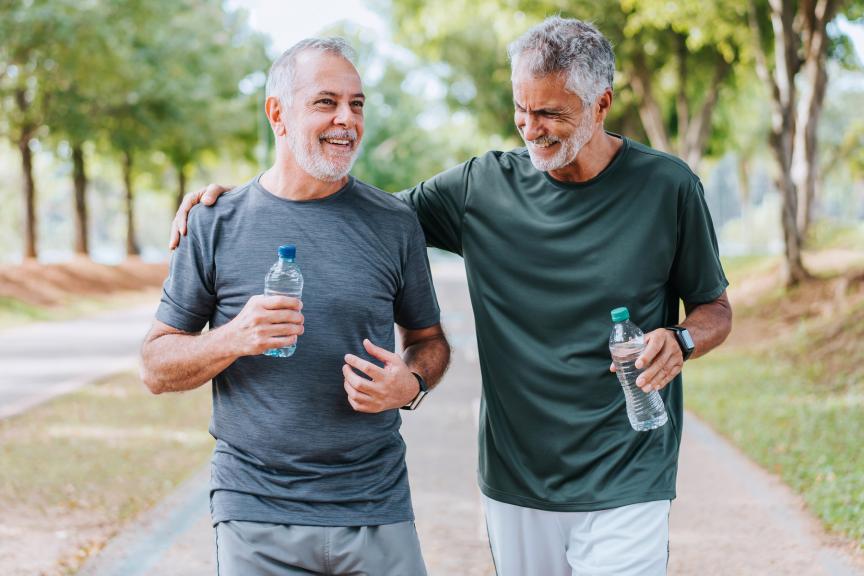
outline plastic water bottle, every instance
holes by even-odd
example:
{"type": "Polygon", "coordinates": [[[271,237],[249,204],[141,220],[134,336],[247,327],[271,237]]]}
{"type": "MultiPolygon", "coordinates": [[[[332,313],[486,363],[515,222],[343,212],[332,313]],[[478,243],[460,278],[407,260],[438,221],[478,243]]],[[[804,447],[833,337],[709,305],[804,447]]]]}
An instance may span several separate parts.
{"type": "Polygon", "coordinates": [[[635,367],[635,362],[645,348],[643,332],[629,320],[629,311],[625,306],[611,310],[613,327],[609,340],[609,347],[618,378],[624,391],[628,418],[633,429],[637,431],[647,431],[663,426],[668,419],[663,400],[656,389],[646,394],[636,384],[636,379],[643,372],[635,367]]]}
{"type": "MultiPolygon", "coordinates": [[[[296,255],[296,247],[293,243],[279,246],[278,251],[279,258],[271,268],[265,279],[265,295],[276,295],[301,298],[304,281],[299,266],[295,261],[296,255]]],[[[275,357],[289,357],[294,354],[297,344],[286,347],[266,350],[265,355],[275,357]]]]}

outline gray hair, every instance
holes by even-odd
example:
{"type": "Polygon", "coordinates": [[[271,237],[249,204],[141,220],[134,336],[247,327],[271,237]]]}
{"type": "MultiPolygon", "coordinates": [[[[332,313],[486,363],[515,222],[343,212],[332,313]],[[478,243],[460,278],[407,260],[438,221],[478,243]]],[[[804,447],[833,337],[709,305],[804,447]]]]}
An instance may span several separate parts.
{"type": "Polygon", "coordinates": [[[285,51],[271,66],[266,83],[266,97],[276,96],[284,106],[290,106],[293,95],[292,85],[294,77],[296,60],[299,54],[308,50],[314,50],[331,53],[342,57],[353,64],[355,57],[355,52],[348,42],[339,37],[312,37],[300,41],[285,51]]]}
{"type": "Polygon", "coordinates": [[[579,96],[584,105],[592,105],[601,94],[612,89],[615,67],[615,58],[611,44],[593,25],[576,19],[569,19],[553,16],[536,25],[510,44],[508,50],[511,63],[511,71],[515,70],[518,60],[525,59],[531,73],[537,77],[563,72],[567,74],[566,89],[579,96]]]}

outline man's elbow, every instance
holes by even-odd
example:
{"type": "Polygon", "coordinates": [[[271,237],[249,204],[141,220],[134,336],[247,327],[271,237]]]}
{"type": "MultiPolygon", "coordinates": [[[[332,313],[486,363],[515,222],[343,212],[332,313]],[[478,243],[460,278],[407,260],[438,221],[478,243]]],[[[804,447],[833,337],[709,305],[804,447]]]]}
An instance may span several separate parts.
{"type": "Polygon", "coordinates": [[[154,370],[150,367],[142,356],[140,363],[139,370],[139,377],[140,379],[152,394],[157,395],[166,391],[162,381],[154,370]]]}
{"type": "Polygon", "coordinates": [[[164,378],[154,361],[154,351],[151,347],[153,340],[149,334],[142,346],[139,357],[139,378],[142,382],[152,394],[157,395],[167,391],[164,378]]]}
{"type": "Polygon", "coordinates": [[[722,327],[720,332],[721,334],[721,343],[725,341],[731,333],[733,325],[733,312],[731,304],[727,298],[724,298],[722,302],[722,327]]]}

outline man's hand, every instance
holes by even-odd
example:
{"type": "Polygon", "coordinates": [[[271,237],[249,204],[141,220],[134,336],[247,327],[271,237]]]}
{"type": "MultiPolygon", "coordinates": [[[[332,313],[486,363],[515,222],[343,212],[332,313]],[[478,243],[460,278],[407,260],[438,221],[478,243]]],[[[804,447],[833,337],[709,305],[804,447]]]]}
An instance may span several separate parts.
{"type": "MultiPolygon", "coordinates": [[[[683,355],[681,349],[673,332],[664,328],[660,328],[645,335],[645,348],[634,365],[638,369],[644,369],[637,379],[636,384],[646,393],[663,388],[680,373],[683,367],[683,355]]],[[[610,370],[613,374],[616,370],[614,362],[610,365],[610,370]]]]}
{"type": "Polygon", "coordinates": [[[223,193],[232,190],[233,186],[226,187],[221,185],[211,183],[207,186],[195,192],[190,192],[185,195],[178,209],[172,222],[169,244],[169,250],[174,250],[179,244],[181,235],[186,235],[187,227],[188,214],[192,207],[200,202],[208,206],[213,205],[218,197],[223,193]]]}
{"type": "Polygon", "coordinates": [[[346,354],[343,368],[344,386],[349,402],[356,412],[375,413],[402,407],[415,398],[419,391],[419,383],[401,356],[377,346],[365,338],[362,344],[369,354],[383,363],[383,368],[352,354],[346,354]],[[357,374],[352,368],[364,373],[366,377],[357,374]]]}
{"type": "Polygon", "coordinates": [[[227,342],[236,356],[249,356],[261,354],[270,349],[287,347],[296,344],[298,336],[304,333],[304,318],[301,312],[302,304],[300,300],[293,297],[256,295],[250,298],[240,313],[223,328],[228,334],[227,342]]]}

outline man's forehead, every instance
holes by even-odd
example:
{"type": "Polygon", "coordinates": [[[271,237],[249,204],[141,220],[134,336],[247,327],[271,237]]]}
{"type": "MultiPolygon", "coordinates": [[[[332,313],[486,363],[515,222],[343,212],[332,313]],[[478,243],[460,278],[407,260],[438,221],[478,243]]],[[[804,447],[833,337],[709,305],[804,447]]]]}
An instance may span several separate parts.
{"type": "Polygon", "coordinates": [[[554,86],[535,84],[518,84],[513,84],[513,99],[515,104],[533,108],[561,108],[575,106],[580,100],[578,96],[567,90],[562,86],[554,86]]]}
{"type": "Polygon", "coordinates": [[[294,80],[295,90],[314,93],[325,92],[338,96],[343,95],[362,95],[362,83],[356,68],[347,60],[339,55],[317,51],[308,51],[298,55],[295,62],[293,82],[294,80]]]}

